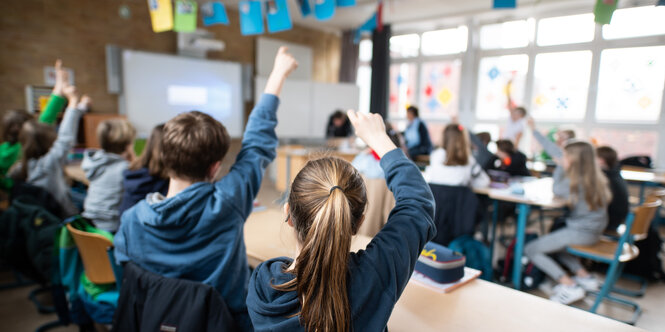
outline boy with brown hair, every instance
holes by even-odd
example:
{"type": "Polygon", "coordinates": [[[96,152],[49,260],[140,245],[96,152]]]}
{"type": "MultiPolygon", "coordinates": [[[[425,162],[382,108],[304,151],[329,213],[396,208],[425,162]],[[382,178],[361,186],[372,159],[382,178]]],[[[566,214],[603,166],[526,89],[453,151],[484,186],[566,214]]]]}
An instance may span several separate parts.
{"type": "Polygon", "coordinates": [[[249,117],[242,143],[242,148],[228,174],[216,182],[211,182],[229,148],[229,136],[224,126],[207,114],[196,111],[180,114],[165,124],[161,156],[170,178],[169,188],[166,197],[158,193],[153,193],[123,213],[121,226],[115,237],[115,257],[119,263],[132,261],[145,269],[166,277],[185,279],[204,283],[213,286],[220,292],[237,324],[242,330],[251,331],[252,327],[245,304],[249,275],[243,232],[244,223],[253,208],[253,201],[259,190],[265,169],[275,158],[278,141],[276,135],[278,98],[285,79],[298,66],[295,60],[283,46],[277,54],[273,70],[267,82],[264,93],[249,117]]]}
{"type": "Polygon", "coordinates": [[[120,219],[119,207],[121,202],[123,191],[123,173],[127,168],[134,157],[133,144],[136,132],[133,126],[125,119],[111,119],[100,123],[97,128],[97,137],[102,149],[86,150],[81,166],[90,182],[84,204],[84,210],[82,216],[93,221],[96,227],[113,233],[118,230],[120,219]]]}

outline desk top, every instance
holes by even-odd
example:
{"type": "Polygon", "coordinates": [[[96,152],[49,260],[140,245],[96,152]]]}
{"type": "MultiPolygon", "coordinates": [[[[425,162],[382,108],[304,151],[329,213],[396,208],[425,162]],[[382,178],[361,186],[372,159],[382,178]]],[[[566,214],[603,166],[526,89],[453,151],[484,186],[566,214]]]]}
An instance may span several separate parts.
{"type": "Polygon", "coordinates": [[[89,185],[89,181],[86,176],[80,165],[80,163],[71,163],[73,164],[69,164],[64,167],[64,171],[65,175],[71,179],[82,183],[86,185],[89,185]]]}
{"type": "Polygon", "coordinates": [[[627,181],[632,182],[649,182],[654,183],[665,184],[665,174],[661,172],[655,172],[650,170],[634,168],[622,168],[621,172],[621,176],[627,181]]]}
{"type": "MultiPolygon", "coordinates": [[[[396,305],[388,325],[390,331],[488,331],[579,331],[584,329],[602,331],[641,331],[643,330],[610,319],[574,308],[558,304],[535,296],[481,280],[476,280],[450,293],[438,293],[411,281],[396,305]]],[[[285,217],[282,212],[273,209],[251,214],[245,226],[245,239],[249,264],[254,267],[266,259],[281,256],[293,256],[295,239],[290,227],[283,221],[285,217]]],[[[364,248],[371,239],[364,236],[355,236],[352,245],[352,251],[364,248]]]]}

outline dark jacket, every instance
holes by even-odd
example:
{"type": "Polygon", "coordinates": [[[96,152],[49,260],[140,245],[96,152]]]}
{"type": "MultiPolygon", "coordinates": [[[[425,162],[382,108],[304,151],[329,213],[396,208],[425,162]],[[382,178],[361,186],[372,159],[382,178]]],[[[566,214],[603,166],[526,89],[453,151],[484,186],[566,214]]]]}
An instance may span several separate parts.
{"type": "MultiPolygon", "coordinates": [[[[364,250],[350,254],[348,264],[348,273],[346,277],[353,331],[381,331],[385,329],[394,306],[408,282],[420,253],[426,242],[432,238],[436,230],[432,221],[434,202],[430,191],[417,167],[405,157],[401,150],[395,149],[384,156],[380,162],[385,173],[388,186],[395,196],[396,204],[385,226],[364,250]]],[[[282,257],[269,260],[259,265],[254,272],[250,280],[247,302],[248,310],[256,331],[303,331],[298,314],[301,308],[296,291],[284,292],[276,290],[271,285],[281,284],[293,279],[295,275],[284,272],[284,267],[292,263],[292,259],[282,257]]]]}
{"type": "Polygon", "coordinates": [[[503,171],[507,173],[511,176],[532,176],[526,165],[527,159],[526,155],[519,151],[516,151],[510,155],[510,162],[506,164],[497,157],[495,156],[490,169],[494,169],[503,171]]]}
{"type": "Polygon", "coordinates": [[[326,133],[326,138],[342,138],[351,136],[353,134],[353,130],[351,125],[350,120],[346,119],[345,123],[340,127],[334,126],[333,121],[333,116],[331,116],[328,121],[326,133]]]}
{"type": "Polygon", "coordinates": [[[619,168],[608,170],[603,170],[608,180],[612,195],[612,199],[608,207],[608,217],[609,221],[606,230],[615,230],[620,225],[624,223],[629,212],[629,195],[627,185],[625,181],[621,176],[619,168]]]}
{"type": "Polygon", "coordinates": [[[138,202],[146,198],[147,194],[158,192],[165,196],[168,190],[169,180],[156,176],[152,176],[147,168],[142,168],[137,170],[125,170],[123,173],[123,194],[121,204],[119,210],[120,214],[134,205],[138,202]]]}
{"type": "Polygon", "coordinates": [[[438,232],[432,241],[439,244],[446,246],[457,237],[464,235],[473,235],[476,219],[476,213],[478,205],[478,198],[468,186],[452,186],[429,184],[435,200],[435,208],[434,221],[438,232]]]}
{"type": "Polygon", "coordinates": [[[144,270],[130,261],[124,268],[123,281],[113,324],[113,331],[131,332],[136,331],[236,331],[232,317],[224,301],[218,292],[211,286],[196,282],[184,280],[166,278],[144,270]]]}

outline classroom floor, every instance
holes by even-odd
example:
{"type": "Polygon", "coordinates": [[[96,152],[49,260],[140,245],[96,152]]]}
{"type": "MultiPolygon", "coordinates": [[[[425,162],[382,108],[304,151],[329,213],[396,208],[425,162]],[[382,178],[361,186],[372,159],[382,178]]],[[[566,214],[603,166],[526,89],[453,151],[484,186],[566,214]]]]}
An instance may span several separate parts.
{"type": "MultiPolygon", "coordinates": [[[[39,314],[32,303],[28,299],[28,294],[35,286],[30,286],[0,291],[0,325],[3,331],[25,332],[34,331],[38,326],[56,319],[55,314],[39,314]]],[[[643,298],[631,299],[642,306],[643,312],[636,325],[649,331],[660,332],[665,332],[665,283],[650,284],[646,294],[643,298]]],[[[272,182],[266,180],[258,196],[260,204],[270,208],[280,208],[280,194],[276,191],[272,182]]],[[[603,305],[598,312],[620,319],[628,319],[631,315],[626,309],[612,305],[603,305]]],[[[7,272],[0,272],[0,284],[12,281],[12,275],[7,272]]],[[[62,327],[51,330],[55,332],[72,331],[79,331],[75,326],[62,327]]],[[[575,306],[586,308],[593,302],[589,300],[577,302],[575,306]]],[[[501,257],[503,248],[497,243],[497,253],[494,257],[501,257]]],[[[537,290],[530,292],[537,296],[546,296],[543,292],[537,290]]],[[[534,232],[538,229],[538,225],[532,225],[534,232]]],[[[506,233],[510,232],[511,226],[506,226],[506,233]]],[[[597,276],[602,279],[602,275],[597,276]]]]}

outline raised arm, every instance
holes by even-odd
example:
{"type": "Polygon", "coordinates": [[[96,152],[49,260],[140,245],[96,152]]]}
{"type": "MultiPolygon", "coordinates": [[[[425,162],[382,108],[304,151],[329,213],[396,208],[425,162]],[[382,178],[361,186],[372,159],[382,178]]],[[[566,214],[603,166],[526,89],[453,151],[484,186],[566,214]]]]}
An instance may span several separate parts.
{"type": "Polygon", "coordinates": [[[396,204],[391,212],[386,225],[370,243],[364,252],[359,252],[355,259],[363,260],[359,266],[367,266],[375,271],[384,289],[397,299],[405,288],[412,273],[417,259],[426,242],[432,239],[436,232],[433,220],[434,201],[431,191],[415,164],[408,160],[401,150],[397,149],[385,133],[381,116],[374,114],[368,115],[349,112],[349,116],[356,129],[357,136],[364,140],[381,158],[381,166],[385,173],[387,183],[395,198],[396,204]]]}
{"type": "Polygon", "coordinates": [[[534,137],[543,148],[547,154],[549,154],[556,161],[560,160],[563,156],[563,150],[555,143],[549,140],[536,129],[535,124],[533,118],[529,117],[527,121],[528,125],[532,130],[534,137]]]}
{"type": "Polygon", "coordinates": [[[277,116],[276,112],[279,104],[279,97],[284,83],[289,74],[297,68],[297,62],[287,51],[287,47],[282,47],[278,52],[273,70],[267,82],[263,95],[253,109],[246,127],[242,143],[242,147],[233,166],[228,174],[215,184],[219,195],[225,195],[224,199],[233,202],[232,206],[236,207],[245,220],[253,208],[253,201],[259,191],[265,169],[276,158],[276,149],[278,142],[275,130],[277,123],[277,116]]]}
{"type": "Polygon", "coordinates": [[[40,115],[39,121],[47,124],[51,124],[55,123],[58,114],[64,107],[67,101],[64,96],[63,91],[68,83],[68,74],[62,67],[62,61],[58,59],[55,64],[55,83],[50,97],[45,108],[40,115]]]}
{"type": "Polygon", "coordinates": [[[66,86],[63,93],[68,97],[68,105],[59,128],[57,137],[49,151],[44,157],[47,164],[63,164],[66,160],[67,155],[74,145],[76,141],[80,119],[84,112],[88,109],[90,102],[90,98],[84,96],[79,104],[79,96],[74,86],[66,86]]]}

